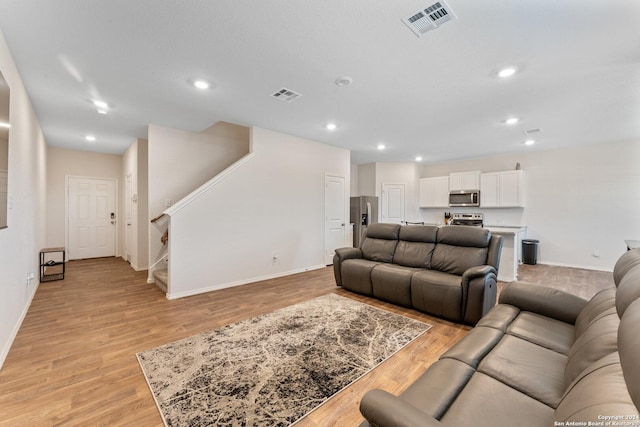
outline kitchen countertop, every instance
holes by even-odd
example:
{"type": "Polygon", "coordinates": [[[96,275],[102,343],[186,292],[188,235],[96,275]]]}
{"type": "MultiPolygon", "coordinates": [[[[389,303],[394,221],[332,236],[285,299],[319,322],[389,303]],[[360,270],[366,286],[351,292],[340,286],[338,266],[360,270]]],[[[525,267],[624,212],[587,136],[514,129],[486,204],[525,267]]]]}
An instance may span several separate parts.
{"type": "Polygon", "coordinates": [[[491,225],[486,225],[483,227],[496,234],[514,234],[522,232],[526,230],[527,226],[507,226],[501,225],[497,226],[491,225]]]}

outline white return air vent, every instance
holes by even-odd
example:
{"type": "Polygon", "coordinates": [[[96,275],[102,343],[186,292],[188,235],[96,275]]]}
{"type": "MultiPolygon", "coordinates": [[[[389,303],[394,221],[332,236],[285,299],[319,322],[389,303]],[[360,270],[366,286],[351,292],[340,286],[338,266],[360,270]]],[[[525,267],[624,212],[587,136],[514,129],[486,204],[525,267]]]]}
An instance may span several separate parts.
{"type": "Polygon", "coordinates": [[[273,97],[287,103],[291,102],[296,99],[302,96],[303,95],[292,90],[286,88],[282,88],[271,95],[273,97]]]}
{"type": "Polygon", "coordinates": [[[419,37],[429,31],[437,28],[446,22],[447,22],[458,18],[451,9],[450,6],[441,0],[415,13],[409,17],[401,20],[419,37]]]}

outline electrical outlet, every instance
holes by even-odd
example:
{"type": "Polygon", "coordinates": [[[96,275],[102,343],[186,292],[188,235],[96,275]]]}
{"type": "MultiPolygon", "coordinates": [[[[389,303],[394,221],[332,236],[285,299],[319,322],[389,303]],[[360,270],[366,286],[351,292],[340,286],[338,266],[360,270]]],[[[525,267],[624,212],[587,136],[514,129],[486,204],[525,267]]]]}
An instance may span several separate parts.
{"type": "Polygon", "coordinates": [[[172,205],[172,200],[170,199],[165,199],[164,204],[165,207],[171,207],[172,205]]]}
{"type": "Polygon", "coordinates": [[[31,283],[34,279],[34,273],[28,273],[26,276],[26,285],[27,287],[31,285],[31,283]]]}
{"type": "Polygon", "coordinates": [[[592,256],[597,258],[600,257],[600,251],[598,249],[594,249],[592,253],[592,256]]]}

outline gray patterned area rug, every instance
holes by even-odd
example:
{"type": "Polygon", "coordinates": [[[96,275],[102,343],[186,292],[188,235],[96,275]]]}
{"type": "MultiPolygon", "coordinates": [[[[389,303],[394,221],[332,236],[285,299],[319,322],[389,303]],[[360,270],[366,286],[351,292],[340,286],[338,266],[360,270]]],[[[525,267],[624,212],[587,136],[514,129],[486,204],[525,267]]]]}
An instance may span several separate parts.
{"type": "Polygon", "coordinates": [[[328,295],[136,354],[166,426],[289,426],[375,367],[429,329],[430,325],[333,294],[328,295]]]}

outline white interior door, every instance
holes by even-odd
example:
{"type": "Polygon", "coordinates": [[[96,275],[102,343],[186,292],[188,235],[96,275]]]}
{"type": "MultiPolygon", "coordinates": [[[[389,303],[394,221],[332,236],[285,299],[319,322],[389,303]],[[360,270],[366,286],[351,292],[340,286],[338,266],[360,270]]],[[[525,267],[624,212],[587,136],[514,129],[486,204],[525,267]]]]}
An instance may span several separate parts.
{"type": "Polygon", "coordinates": [[[382,183],[381,206],[382,215],[381,222],[386,223],[391,223],[402,224],[405,220],[405,183],[382,183]]]}
{"type": "Polygon", "coordinates": [[[68,249],[69,259],[79,259],[115,256],[116,226],[116,180],[75,177],[69,177],[68,182],[68,249]]]}
{"type": "Polygon", "coordinates": [[[325,264],[329,265],[333,264],[333,257],[335,253],[335,249],[345,246],[346,216],[346,208],[345,177],[326,175],[325,178],[325,264]]]}

